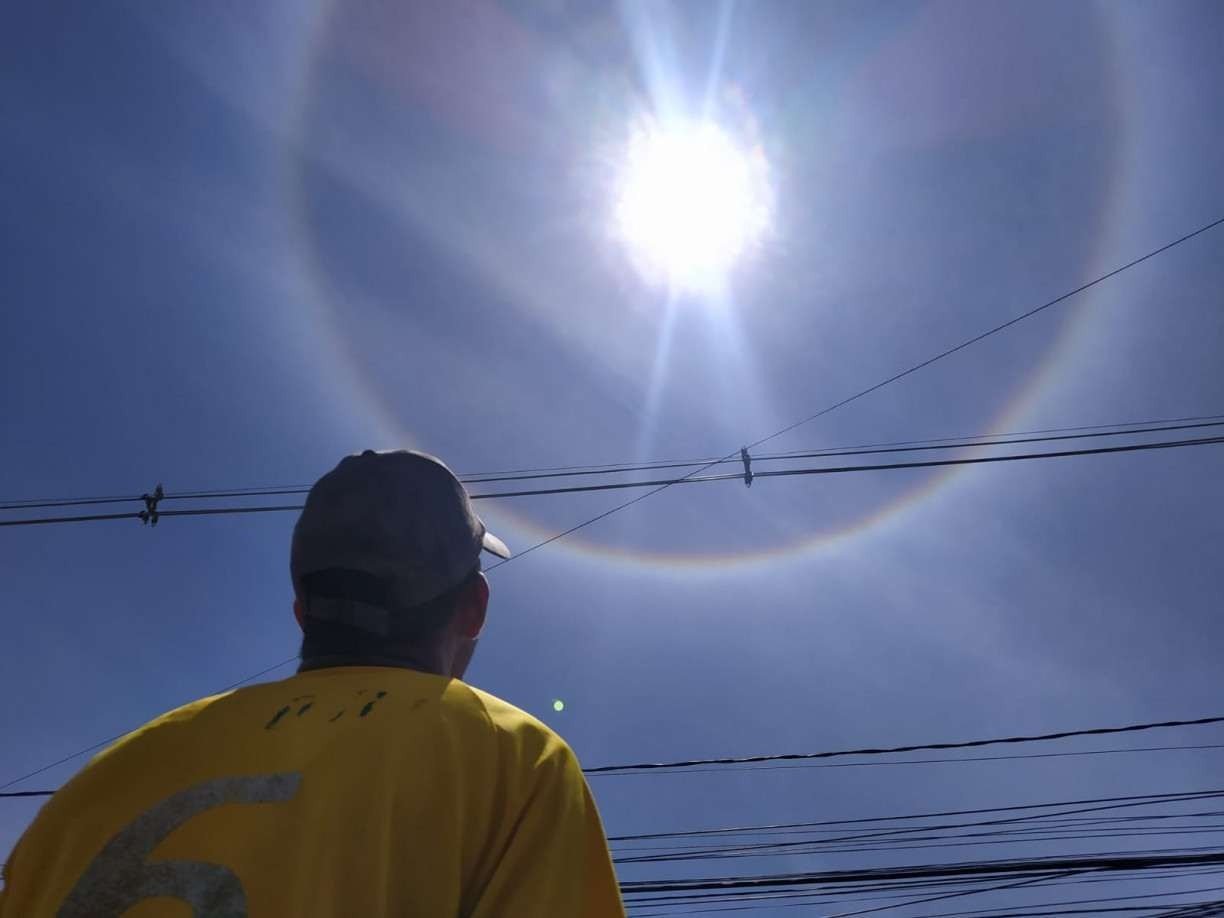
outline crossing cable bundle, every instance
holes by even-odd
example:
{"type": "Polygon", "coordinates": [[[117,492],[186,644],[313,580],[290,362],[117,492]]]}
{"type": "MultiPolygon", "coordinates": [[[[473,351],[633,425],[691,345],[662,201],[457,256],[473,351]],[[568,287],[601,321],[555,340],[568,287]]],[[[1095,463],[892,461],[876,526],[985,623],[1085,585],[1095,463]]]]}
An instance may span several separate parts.
{"type": "MultiPolygon", "coordinates": [[[[623,483],[620,487],[651,487],[648,491],[521,551],[514,557],[519,558],[633,505],[673,485],[689,481],[712,466],[747,456],[749,451],[887,386],[1032,317],[1140,264],[1213,229],[1224,223],[1224,217],[1220,217],[1050,300],[1036,306],[913,365],[726,455],[703,464],[688,474],[679,478],[645,483],[623,483]]],[[[40,520],[1,521],[0,525],[31,525],[42,522],[75,522],[127,518],[129,514],[102,514],[98,515],[40,520]]],[[[261,512],[296,509],[291,506],[257,508],[216,508],[210,513],[261,512]]],[[[161,515],[204,515],[199,511],[167,511],[161,515]]],[[[906,466],[894,463],[887,468],[928,467],[936,463],[906,466]]],[[[525,492],[478,496],[527,496],[525,492]]],[[[965,464],[972,460],[961,460],[941,464],[965,464]]],[[[109,502],[116,498],[96,498],[94,502],[109,502]]],[[[831,470],[809,470],[809,474],[827,473],[831,470]]],[[[490,566],[489,571],[509,561],[507,559],[490,566]]],[[[563,493],[555,488],[542,493],[563,493]]],[[[790,470],[790,474],[803,474],[798,470],[790,470]]],[[[747,467],[743,480],[749,481],[747,467]]],[[[595,489],[604,490],[611,486],[603,486],[595,489]]],[[[836,471],[852,471],[846,467],[836,471]]],[[[863,471],[868,469],[857,468],[853,471],[863,471]]]]}
{"type": "MultiPolygon", "coordinates": [[[[1119,446],[1027,453],[862,465],[781,469],[729,474],[698,475],[694,473],[677,478],[632,481],[470,494],[472,500],[583,493],[639,488],[654,488],[649,494],[673,485],[743,480],[748,484],[756,478],[803,476],[890,470],[915,469],[1113,454],[1224,444],[1224,435],[1177,440],[1136,443],[1119,446]]],[[[284,505],[221,507],[169,510],[157,509],[118,513],[57,517],[24,518],[0,521],[0,527],[131,519],[156,523],[159,518],[246,514],[302,510],[302,504],[284,505]]],[[[506,561],[490,566],[490,571],[506,561]]]]}
{"type": "MultiPolygon", "coordinates": [[[[1140,852],[1107,852],[1088,855],[906,865],[742,876],[727,876],[690,880],[631,881],[620,884],[626,903],[633,918],[746,910],[771,907],[830,904],[827,896],[840,896],[832,902],[864,902],[894,899],[890,904],[824,914],[828,918],[845,918],[950,899],[1016,889],[1063,885],[1071,878],[1075,882],[1103,882],[1218,874],[1224,864],[1224,851],[1217,849],[1159,849],[1140,852]],[[710,903],[753,903],[731,908],[693,908],[710,903]],[[909,890],[905,897],[863,895],[872,892],[909,890]],[[912,899],[912,890],[945,890],[912,899]],[[671,907],[680,907],[682,911],[659,911],[671,907]]],[[[1220,913],[1212,911],[1180,912],[1184,908],[1220,908],[1221,898],[1178,904],[1173,911],[1164,906],[1149,906],[1144,911],[1165,916],[1220,913]]],[[[965,915],[1005,914],[1010,915],[1089,914],[1085,911],[1020,910],[1013,906],[1006,909],[951,913],[965,915]]],[[[1219,890],[1216,886],[1198,890],[1177,891],[1132,897],[1139,899],[1219,890]]],[[[1068,904],[1064,902],[1033,903],[1031,909],[1068,904]]],[[[1101,901],[1123,901],[1130,897],[1102,897],[1101,901]]],[[[1131,911],[1117,907],[1103,911],[1131,911]]]]}
{"type": "Polygon", "coordinates": [[[1196,791],[1097,798],[931,813],[751,826],[726,827],[610,837],[620,864],[639,864],[785,855],[907,851],[920,848],[980,846],[1105,838],[1115,839],[1173,835],[1219,834],[1224,828],[1218,822],[1224,811],[1217,809],[1182,811],[1180,805],[1222,800],[1224,790],[1196,791]],[[992,818],[946,822],[948,816],[988,816],[992,818]],[[1165,811],[1134,813],[1137,809],[1146,810],[1164,806],[1165,811]],[[693,843],[692,839],[715,839],[715,844],[693,843]],[[1103,815],[1121,810],[1127,811],[1126,815],[1103,815]],[[760,841],[780,838],[784,841],[760,841]]]}
{"type": "MultiPolygon", "coordinates": [[[[868,914],[954,898],[1030,888],[1218,875],[1224,872],[1224,850],[1198,846],[1087,852],[1075,849],[1037,856],[944,863],[875,863],[828,870],[827,858],[841,854],[895,854],[924,848],[1080,841],[1107,837],[1124,844],[1158,834],[1188,836],[1218,833],[1224,789],[1207,790],[1106,797],[972,809],[750,827],[743,826],[611,837],[616,851],[647,851],[636,842],[717,834],[722,838],[761,837],[786,831],[830,838],[791,843],[788,851],[757,851],[773,845],[744,844],[745,856],[820,855],[822,870],[675,879],[659,878],[622,881],[622,890],[634,918],[801,906],[818,907],[825,916],[830,905],[888,904],[832,913],[838,916],[868,914]],[[966,839],[958,842],[926,844],[927,839],[966,839]],[[985,816],[978,819],[948,819],[966,816],[985,816]]],[[[1055,907],[1159,900],[1224,891],[1218,886],[1080,899],[1046,900],[1028,903],[1013,898],[1013,906],[936,914],[945,916],[1083,914],[1115,909],[1053,911],[1055,907]]],[[[678,860],[716,860],[725,856],[720,849],[698,849],[678,860]]],[[[1176,903],[1175,908],[1217,907],[1217,899],[1176,903]]],[[[620,865],[641,865],[651,860],[620,855],[616,859],[620,865]]],[[[1169,905],[1118,908],[1164,914],[1169,905]]]]}
{"type": "MultiPolygon", "coordinates": [[[[1029,891],[1053,887],[1126,883],[1143,880],[1220,876],[1223,852],[1218,849],[1189,848],[1095,853],[1089,855],[888,866],[846,870],[713,878],[705,880],[627,881],[620,887],[633,918],[753,910],[761,908],[816,906],[826,918],[840,918],[910,907],[937,901],[1029,887],[1029,891]],[[888,904],[832,913],[823,910],[832,904],[849,905],[883,901],[888,904]],[[1021,879],[1000,883],[996,880],[1011,875],[1021,879]],[[934,894],[914,898],[915,892],[941,891],[934,894]]],[[[1049,900],[969,911],[926,913],[923,918],[959,916],[1083,914],[1141,911],[1164,916],[1181,915],[1182,911],[1164,911],[1169,905],[1054,911],[1055,906],[1161,899],[1210,892],[1219,893],[1224,887],[1215,886],[1131,895],[1102,896],[1091,899],[1049,900]]],[[[1220,907],[1221,898],[1177,903],[1174,909],[1220,907]]],[[[1185,914],[1220,914],[1215,912],[1185,912],[1185,914]]]]}
{"type": "MultiPolygon", "coordinates": [[[[737,462],[769,462],[805,459],[978,448],[1045,442],[1127,436],[1195,429],[1224,427],[1224,415],[1218,414],[1102,425],[1088,425],[989,435],[982,437],[949,437],[742,456],[737,462]]],[[[0,503],[0,512],[138,502],[155,507],[163,500],[206,500],[296,495],[307,495],[309,486],[242,488],[165,493],[158,486],[153,495],[111,496],[20,500],[0,503]]],[[[728,464],[729,459],[701,458],[656,460],[644,463],[595,466],[567,467],[562,470],[530,469],[459,477],[465,485],[560,478],[604,476],[710,465],[728,464]]],[[[479,495],[479,498],[567,492],[567,490],[479,495]]]]}
{"type": "Polygon", "coordinates": [[[1202,866],[1224,867],[1224,850],[1214,850],[1198,853],[1186,852],[1127,855],[1102,854],[1074,857],[1042,857],[945,864],[808,872],[631,882],[622,884],[622,890],[627,893],[698,892],[809,886],[887,880],[941,879],[951,877],[1029,875],[1049,876],[1067,871],[1130,871],[1163,868],[1202,866]]]}

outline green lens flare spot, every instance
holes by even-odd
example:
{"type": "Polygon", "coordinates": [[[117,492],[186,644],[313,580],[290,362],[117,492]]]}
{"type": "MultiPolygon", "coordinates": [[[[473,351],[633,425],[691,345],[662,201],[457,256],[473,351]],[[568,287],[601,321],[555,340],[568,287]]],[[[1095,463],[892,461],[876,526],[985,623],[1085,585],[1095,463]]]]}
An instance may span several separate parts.
{"type": "Polygon", "coordinates": [[[557,712],[561,712],[564,710],[565,706],[564,702],[559,699],[555,699],[552,704],[553,710],[557,712]]]}

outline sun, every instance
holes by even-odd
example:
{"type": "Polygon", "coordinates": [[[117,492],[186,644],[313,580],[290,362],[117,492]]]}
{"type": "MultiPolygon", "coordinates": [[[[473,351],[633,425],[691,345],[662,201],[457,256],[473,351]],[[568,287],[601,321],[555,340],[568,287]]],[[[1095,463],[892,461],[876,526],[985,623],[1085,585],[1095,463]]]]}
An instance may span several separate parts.
{"type": "Polygon", "coordinates": [[[770,200],[767,167],[760,151],[743,148],[715,124],[704,122],[663,128],[652,126],[636,130],[629,143],[615,209],[615,228],[638,264],[650,277],[662,279],[676,290],[709,291],[720,288],[737,260],[758,241],[770,225],[770,200]]]}

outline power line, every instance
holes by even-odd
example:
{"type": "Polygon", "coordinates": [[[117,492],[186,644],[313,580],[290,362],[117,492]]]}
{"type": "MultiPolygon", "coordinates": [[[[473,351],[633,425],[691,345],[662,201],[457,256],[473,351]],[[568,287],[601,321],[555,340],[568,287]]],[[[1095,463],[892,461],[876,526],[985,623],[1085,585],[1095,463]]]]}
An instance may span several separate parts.
{"type": "Polygon", "coordinates": [[[46,518],[37,518],[0,521],[0,526],[10,526],[33,525],[56,523],[71,523],[104,521],[124,519],[140,519],[139,513],[135,512],[121,512],[123,513],[95,514],[46,518]]]}
{"type": "MultiPolygon", "coordinates": [[[[1222,891],[1224,887],[1216,886],[1212,887],[1182,890],[1177,890],[1169,892],[1095,898],[1048,903],[1053,906],[1088,904],[1099,904],[1110,902],[1135,901],[1145,899],[1166,898],[1172,896],[1186,895],[1222,891]]],[[[1012,916],[1019,914],[1012,911],[1012,907],[978,909],[973,912],[943,913],[926,918],[963,918],[970,915],[993,915],[1007,910],[1012,916]]],[[[1044,913],[1029,913],[1034,915],[1049,914],[1066,914],[1068,913],[1044,913]]],[[[1036,906],[1029,907],[1041,907],[1039,902],[1036,906]]]]}
{"type": "Polygon", "coordinates": [[[965,847],[979,849],[1009,845],[1032,845],[1056,842],[1099,840],[1131,840],[1151,837],[1219,835],[1224,829],[1220,826],[1181,828],[1141,829],[1120,833],[1105,830],[1089,831],[1052,830],[1046,834],[1037,834],[1031,829],[1009,831],[922,836],[899,839],[890,844],[876,843],[853,843],[837,846],[818,840],[776,844],[757,843],[707,850],[697,846],[663,853],[618,855],[612,859],[616,865],[639,864],[687,863],[758,858],[768,858],[839,854],[892,853],[965,847]]]}
{"type": "MultiPolygon", "coordinates": [[[[800,450],[754,455],[750,457],[754,464],[762,462],[793,461],[801,459],[944,450],[1131,435],[1224,426],[1224,414],[1135,423],[1161,426],[1149,426],[1133,429],[1114,429],[1102,431],[1104,427],[1122,427],[1122,424],[1047,429],[1035,431],[981,435],[970,437],[952,437],[800,450]],[[1095,431],[1055,436],[1029,436],[1070,430],[1095,431]],[[1202,423],[1174,423],[1182,421],[1197,421],[1202,423]]],[[[616,474],[741,463],[742,458],[736,454],[735,458],[705,458],[657,460],[638,465],[591,467],[584,471],[565,471],[525,474],[506,474],[498,477],[464,478],[464,484],[475,484],[616,474]]]]}
{"type": "MultiPolygon", "coordinates": [[[[1148,434],[1224,426],[1224,414],[1193,417],[1062,428],[961,437],[950,437],[791,451],[751,456],[754,463],[820,458],[959,449],[1148,434]]],[[[460,478],[465,485],[562,478],[604,476],[742,462],[738,456],[733,460],[705,457],[684,459],[653,460],[645,463],[578,467],[560,471],[541,469],[460,478]]],[[[176,492],[165,494],[162,500],[209,500],[230,498],[302,495],[309,493],[309,486],[286,486],[273,488],[234,488],[218,490],[176,492]]],[[[0,504],[0,511],[18,511],[77,506],[140,502],[143,496],[123,496],[32,499],[0,504]]]]}
{"type": "Polygon", "coordinates": [[[1113,727],[1100,727],[1031,735],[1023,735],[962,741],[929,743],[807,753],[793,753],[699,759],[658,763],[640,763],[602,766],[583,770],[589,775],[610,774],[620,772],[659,769],[674,769],[713,765],[741,765],[760,762],[821,759],[851,756],[873,756],[918,751],[972,748],[997,745],[1052,741],[1075,737],[1109,735],[1224,723],[1223,715],[1195,719],[1142,723],[1113,727]]]}
{"type": "MultiPolygon", "coordinates": [[[[1224,444],[1224,436],[1207,437],[1058,451],[863,465],[766,470],[755,472],[753,478],[786,477],[910,469],[1062,458],[1224,444]]],[[[638,488],[654,488],[639,499],[676,484],[708,483],[744,479],[740,473],[726,473],[700,476],[692,473],[678,478],[593,484],[471,494],[472,500],[585,493],[638,488]]],[[[160,517],[180,517],[260,513],[302,510],[302,504],[159,510],[160,517]]],[[[133,519],[144,519],[139,511],[127,513],[27,518],[0,521],[0,527],[133,519]]],[[[520,552],[519,556],[544,545],[547,541],[520,552]]],[[[496,569],[503,561],[488,568],[496,569]]]]}
{"type": "MultiPolygon", "coordinates": [[[[686,907],[684,915],[772,907],[766,900],[791,900],[794,904],[779,907],[799,907],[806,903],[824,905],[842,902],[863,902],[906,898],[910,893],[896,894],[897,890],[963,886],[970,885],[981,880],[952,878],[914,881],[885,881],[863,884],[863,888],[857,889],[852,885],[821,884],[817,889],[775,890],[769,891],[737,890],[726,892],[708,892],[654,896],[643,895],[632,899],[632,905],[644,904],[648,907],[668,908],[715,903],[758,901],[766,904],[735,909],[714,909],[696,910],[686,907]],[[890,895],[863,895],[884,891],[895,891],[890,895]],[[848,899],[829,899],[828,896],[853,896],[848,899]]],[[[1111,871],[1109,875],[1098,876],[1079,874],[1061,879],[1052,879],[1047,882],[1047,887],[1123,882],[1140,878],[1143,870],[1130,871],[1111,871]]],[[[1209,867],[1168,868],[1162,871],[1163,877],[1212,876],[1222,872],[1219,868],[1209,867]]],[[[634,911],[635,915],[680,914],[676,912],[655,912],[643,913],[634,911]]],[[[1024,914],[1043,915],[1039,912],[1024,914]]]]}
{"type": "MultiPolygon", "coordinates": [[[[714,765],[742,765],[763,762],[822,759],[838,757],[886,755],[906,752],[970,748],[997,745],[1052,741],[1075,737],[1109,735],[1224,723],[1224,715],[1202,718],[1133,724],[1124,726],[1089,728],[1051,733],[949,742],[942,742],[807,753],[790,753],[688,760],[662,763],[638,763],[602,766],[582,769],[586,775],[608,775],[626,772],[684,768],[714,765]]],[[[0,785],[2,790],[126,735],[121,734],[0,785]]],[[[227,691],[294,661],[295,656],[232,684],[221,691],[227,691]]]]}
{"type": "MultiPolygon", "coordinates": [[[[1134,895],[1071,899],[1025,905],[1018,910],[1016,906],[978,909],[970,911],[930,913],[919,918],[990,918],[1004,913],[1007,918],[1044,918],[1056,915],[1064,916],[1106,913],[1113,914],[1122,911],[1154,911],[1168,906],[1122,907],[1090,909],[1053,910],[1061,906],[1076,905],[1098,905],[1109,903],[1156,899],[1221,891],[1224,887],[1216,886],[1134,895]],[[1042,909],[1035,912],[1027,909],[1042,909]]],[[[793,895],[759,896],[759,898],[792,898],[794,907],[812,903],[812,898],[822,898],[822,906],[853,900],[829,900],[819,893],[800,893],[793,895]]],[[[767,902],[760,905],[737,906],[728,908],[686,909],[685,914],[710,914],[734,911],[744,911],[777,907],[767,902]]],[[[659,918],[663,916],[681,914],[677,912],[635,912],[635,918],[659,918]]],[[[758,897],[732,895],[724,899],[713,899],[714,902],[750,901],[758,897]]],[[[1187,904],[1198,905],[1202,903],[1178,903],[1179,908],[1187,904]]],[[[1060,884],[1049,882],[1050,887],[1060,884]]]]}
{"type": "MultiPolygon", "coordinates": [[[[847,836],[845,827],[819,829],[820,823],[798,830],[708,830],[729,838],[714,844],[618,845],[616,863],[653,863],[815,853],[901,851],[922,848],[972,845],[977,846],[1097,838],[1132,838],[1159,835],[1216,834],[1224,830],[1224,825],[1212,824],[1168,825],[1167,820],[1214,818],[1224,814],[1218,810],[1114,816],[1084,815],[1124,809],[1217,800],[1224,794],[1217,792],[1165,799],[1158,796],[1018,816],[933,824],[923,820],[918,825],[898,826],[901,818],[882,817],[888,824],[870,828],[855,828],[847,836]],[[742,837],[755,839],[797,835],[823,835],[842,832],[826,838],[809,837],[784,841],[734,841],[742,837]],[[956,845],[920,844],[972,838],[976,840],[956,845]]],[[[1050,804],[1029,808],[1046,810],[1068,804],[1050,804]]],[[[690,838],[689,833],[674,833],[671,837],[690,838]]]]}
{"type": "MultiPolygon", "coordinates": [[[[826,883],[812,884],[818,888],[776,889],[771,891],[746,889],[665,895],[639,895],[625,901],[629,904],[660,908],[684,907],[684,914],[700,914],[774,907],[826,906],[837,903],[881,901],[903,899],[913,894],[863,895],[888,890],[963,887],[990,881],[986,879],[953,877],[910,881],[859,881],[846,884],[826,883]],[[693,909],[692,905],[730,902],[759,902],[763,904],[735,908],[693,909]],[[777,900],[791,900],[789,905],[776,905],[777,900]],[[845,899],[830,899],[829,896],[852,896],[845,899]]],[[[1140,878],[1126,874],[1141,875],[1151,867],[1134,870],[1076,871],[1054,876],[1037,873],[1038,877],[1046,877],[1043,886],[1083,885],[1124,881],[1140,878]]],[[[1046,914],[1081,914],[1077,912],[1014,911],[1002,908],[971,912],[941,913],[926,918],[975,915],[987,916],[1005,911],[1010,915],[1042,916],[1046,914]]],[[[1161,876],[1169,878],[1196,875],[1217,875],[1221,870],[1210,867],[1174,867],[1159,868],[1161,876]]],[[[657,916],[681,913],[668,911],[641,912],[634,910],[632,914],[657,916]]],[[[1182,890],[1160,895],[1183,895],[1212,890],[1182,890]]],[[[1025,908],[1039,908],[1047,904],[1074,904],[1074,900],[1063,903],[1033,903],[1025,908]]],[[[1148,853],[1157,856],[1173,853],[1168,850],[1148,853]]],[[[1117,897],[1104,901],[1125,901],[1127,897],[1117,897]]],[[[1117,907],[1117,911],[1132,911],[1125,907],[1117,907]]],[[[1187,849],[1176,854],[1196,853],[1187,849]]],[[[947,868],[955,865],[929,865],[947,868]]],[[[892,907],[904,907],[903,902],[892,907]]]]}
{"type": "MultiPolygon", "coordinates": [[[[767,857],[776,857],[781,853],[789,857],[804,856],[824,857],[828,854],[843,853],[906,852],[921,848],[948,847],[977,847],[999,845],[999,841],[979,841],[976,837],[973,841],[951,842],[946,845],[882,846],[864,846],[840,848],[814,847],[766,854],[767,857]]],[[[720,902],[742,898],[771,898],[795,895],[810,896],[825,896],[844,891],[851,891],[846,885],[811,894],[799,894],[788,892],[703,892],[689,896],[639,898],[638,902],[654,902],[658,905],[667,902],[673,905],[680,905],[686,901],[720,902]]],[[[1124,838],[1140,837],[1143,833],[1124,832],[1120,834],[1076,835],[1067,836],[1057,835],[1045,837],[1035,835],[1031,837],[1005,841],[1030,845],[1040,842],[1057,841],[1080,841],[1089,838],[1124,838]]],[[[1176,851],[1182,853],[1206,851],[1212,847],[1185,847],[1147,853],[1172,853],[1176,851]]],[[[1192,826],[1181,834],[1190,835],[1204,833],[1192,826]]],[[[888,887],[892,889],[902,889],[907,885],[891,883],[888,887]]],[[[1042,831],[1038,825],[1017,831],[1042,831]]],[[[953,837],[971,838],[981,834],[967,834],[953,837]]],[[[920,826],[916,829],[900,830],[901,831],[924,831],[924,827],[920,826]]],[[[1028,819],[1043,819],[1044,815],[1028,816],[1028,819]]],[[[935,884],[946,885],[947,880],[935,880],[935,884]]],[[[615,858],[618,864],[627,863],[624,858],[615,858]]],[[[1143,852],[1137,851],[1129,851],[1130,857],[1143,852]]],[[[712,859],[705,857],[688,858],[698,860],[707,860],[712,859]]],[[[885,886],[876,885],[876,889],[886,889],[885,886]]],[[[1197,871],[1205,868],[1188,868],[1197,871]]],[[[633,859],[629,859],[628,863],[633,863],[633,859]]]]}
{"type": "MultiPolygon", "coordinates": [[[[1210,445],[1224,443],[1224,436],[1176,440],[1120,446],[994,456],[879,464],[756,471],[753,478],[783,477],[893,470],[1058,458],[1210,445]]],[[[690,475],[677,478],[498,492],[471,495],[471,499],[502,498],[578,493],[646,487],[736,480],[743,480],[743,474],[734,473],[699,476],[690,475]]],[[[184,514],[192,511],[177,511],[184,514]]]]}
{"type": "MultiPolygon", "coordinates": [[[[753,772],[870,767],[881,767],[968,763],[1062,758],[1117,754],[1174,751],[1198,751],[1224,749],[1224,744],[1183,744],[1175,745],[1140,747],[1128,747],[1068,752],[1021,754],[990,756],[966,756],[950,758],[934,758],[842,763],[800,763],[791,765],[761,766],[752,765],[745,769],[753,772]]],[[[618,773],[609,776],[628,776],[682,774],[689,775],[697,773],[714,774],[729,774],[728,768],[711,767],[673,770],[662,769],[646,772],[630,772],[618,773]]]]}
{"type": "Polygon", "coordinates": [[[863,817],[805,822],[739,826],[631,835],[609,836],[608,841],[614,843],[630,841],[696,837],[725,834],[744,834],[762,831],[799,828],[805,829],[859,825],[886,822],[898,822],[1005,813],[1015,813],[1066,807],[1080,807],[1104,804],[1119,804],[1126,806],[1174,802],[1187,802],[1224,797],[1224,788],[1189,791],[1074,799],[1044,803],[1007,805],[1003,806],[953,810],[932,811],[891,816],[863,817]]]}
{"type": "MultiPolygon", "coordinates": [[[[1023,754],[947,758],[817,764],[803,763],[786,766],[749,766],[745,769],[753,772],[799,770],[818,768],[847,768],[953,764],[1075,757],[1130,753],[1140,753],[1174,751],[1199,751],[1224,749],[1224,744],[1183,744],[1145,747],[1130,747],[1055,753],[1023,754]]],[[[648,776],[675,774],[691,775],[695,773],[730,774],[729,768],[682,768],[673,770],[665,769],[610,773],[605,777],[648,776]]],[[[55,789],[9,793],[0,792],[0,799],[8,797],[46,797],[55,794],[55,789]]],[[[122,734],[45,767],[50,768],[121,737],[122,734]]],[[[249,681],[271,670],[266,670],[245,681],[249,681]]],[[[28,775],[9,783],[14,783],[32,775],[28,775]]],[[[297,659],[281,663],[281,667],[297,659]]]]}
{"type": "MultiPolygon", "coordinates": [[[[977,434],[973,435],[950,436],[882,443],[858,444],[851,446],[828,448],[832,450],[864,449],[889,446],[898,447],[926,444],[943,443],[956,445],[956,441],[975,441],[993,437],[1022,437],[1073,432],[1106,431],[1119,434],[1146,432],[1142,430],[1127,430],[1121,428],[1134,428],[1187,423],[1215,421],[1224,419],[1224,415],[1197,415],[1104,424],[1051,427],[984,435],[977,434]]],[[[800,450],[772,454],[779,457],[788,456],[800,450]]]]}
{"type": "Polygon", "coordinates": [[[789,432],[860,398],[929,366],[1071,298],[1093,287],[1224,223],[1223,216],[1088,282],[970,338],[902,371],[798,421],[753,444],[755,446],[789,432]]]}
{"type": "MultiPolygon", "coordinates": [[[[995,835],[1030,835],[1036,832],[1066,832],[1099,831],[1108,827],[1116,833],[1126,823],[1131,833],[1143,830],[1159,830],[1163,827],[1138,824],[1175,819],[1215,818],[1224,815],[1224,811],[1216,810],[1102,816],[1103,812],[1220,800],[1224,792],[1208,791],[1167,795],[1157,794],[987,808],[970,812],[994,817],[989,819],[930,823],[937,815],[915,814],[792,824],[802,828],[782,830],[771,827],[727,827],[609,838],[620,852],[635,853],[646,851],[717,853],[749,848],[794,847],[799,845],[862,844],[884,841],[903,842],[949,836],[920,834],[969,829],[986,829],[981,833],[955,832],[952,837],[995,835]],[[833,836],[775,843],[720,841],[714,845],[690,844],[688,839],[713,837],[758,838],[817,834],[833,836]],[[662,841],[666,839],[684,839],[669,845],[637,845],[642,841],[662,841]],[[919,823],[901,826],[897,823],[919,823]]],[[[1201,826],[1174,826],[1172,831],[1187,831],[1201,826]]]]}
{"type": "MultiPolygon", "coordinates": [[[[684,467],[722,461],[716,457],[659,459],[600,464],[532,467],[474,473],[459,473],[458,477],[466,484],[537,478],[565,477],[684,467]]],[[[1224,417],[1217,414],[1088,425],[1066,426],[996,434],[948,436],[913,440],[863,444],[804,451],[800,450],[753,457],[756,462],[790,457],[792,453],[831,454],[844,451],[895,446],[897,447],[981,439],[985,437],[1018,437],[1038,434],[1096,430],[1201,421],[1216,421],[1224,417]]],[[[22,498],[10,498],[0,501],[0,510],[16,510],[138,501],[142,499],[140,495],[22,498]]],[[[236,496],[262,496],[309,492],[309,485],[265,485],[249,487],[179,491],[166,495],[166,499],[197,499],[236,496]]],[[[1118,434],[1147,432],[1118,430],[1118,434]]]]}
{"type": "Polygon", "coordinates": [[[810,451],[796,451],[751,457],[753,462],[766,461],[796,460],[800,459],[962,449],[1084,439],[1091,439],[1224,426],[1224,421],[1206,422],[1069,434],[1038,436],[1029,436],[1021,434],[1007,434],[991,435],[986,438],[966,438],[964,442],[916,441],[910,444],[884,444],[840,449],[834,448],[810,451]]]}
{"type": "Polygon", "coordinates": [[[1038,884],[1054,879],[1077,875],[1082,872],[1072,870],[1052,875],[1042,873],[1037,876],[991,886],[962,890],[909,900],[903,902],[882,906],[878,906],[846,912],[839,912],[827,918],[850,918],[892,909],[917,905],[991,892],[995,892],[1038,884]]]}
{"type": "MultiPolygon", "coordinates": [[[[946,349],[885,379],[855,393],[750,444],[745,448],[750,450],[906,377],[1048,309],[1224,223],[1221,217],[1052,299],[946,349]]],[[[304,493],[305,488],[277,488],[271,489],[218,492],[194,492],[177,495],[181,497],[226,496],[245,496],[258,493],[265,496],[304,493]]],[[[650,495],[646,493],[519,553],[521,556],[636,503],[650,495]]],[[[134,498],[103,497],[81,499],[69,502],[46,501],[38,502],[14,502],[0,509],[31,508],[40,504],[49,506],[60,505],[115,502],[134,498]]],[[[739,450],[701,465],[692,476],[713,465],[733,461],[739,450]]],[[[653,493],[690,478],[686,477],[659,483],[653,493]]],[[[546,471],[573,471],[582,467],[559,466],[546,471]]],[[[71,521],[85,521],[74,517],[71,521]]],[[[605,469],[609,467],[586,467],[605,469]]]]}
{"type": "MultiPolygon", "coordinates": [[[[693,480],[698,474],[716,463],[710,463],[685,476],[666,481],[646,492],[553,535],[520,551],[512,558],[502,560],[492,565],[486,570],[490,571],[548,545],[648,498],[673,485],[693,480]]],[[[830,474],[843,472],[975,464],[987,462],[1012,461],[1039,457],[1035,454],[1026,456],[990,457],[902,464],[898,463],[884,465],[827,469],[795,470],[777,470],[758,473],[758,477],[807,474],[830,474]]],[[[1164,448],[1158,444],[1147,444],[1083,451],[1064,451],[1043,455],[1039,458],[1051,458],[1098,453],[1124,452],[1145,449],[1164,448]]],[[[1181,442],[1177,446],[1204,445],[1221,442],[1221,438],[1201,438],[1201,442],[1181,442]]],[[[702,480],[739,479],[738,475],[724,476],[703,476],[702,480]]],[[[736,454],[727,454],[722,461],[729,459],[736,454]]],[[[646,482],[631,486],[649,486],[646,482]]]]}
{"type": "Polygon", "coordinates": [[[1043,857],[931,865],[921,865],[750,876],[732,876],[698,879],[642,881],[622,883],[622,892],[629,893],[688,892],[706,890],[761,889],[773,887],[902,879],[1039,874],[1052,875],[1069,871],[1111,871],[1161,869],[1185,866],[1224,865],[1224,850],[1210,850],[1194,854],[1154,854],[1142,855],[1112,854],[1063,857],[1043,857]]]}

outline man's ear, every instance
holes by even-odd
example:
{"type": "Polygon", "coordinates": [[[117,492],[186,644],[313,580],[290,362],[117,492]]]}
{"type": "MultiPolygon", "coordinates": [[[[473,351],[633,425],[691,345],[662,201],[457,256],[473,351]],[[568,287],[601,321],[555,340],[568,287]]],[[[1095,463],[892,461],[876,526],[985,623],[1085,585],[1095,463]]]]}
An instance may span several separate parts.
{"type": "Polygon", "coordinates": [[[483,573],[478,573],[470,585],[463,592],[459,600],[455,622],[460,636],[473,640],[479,638],[485,622],[489,597],[489,585],[483,573]]]}
{"type": "Polygon", "coordinates": [[[304,631],[304,625],[303,621],[305,612],[303,605],[300,599],[295,598],[293,605],[293,609],[296,620],[300,628],[304,631]]]}

